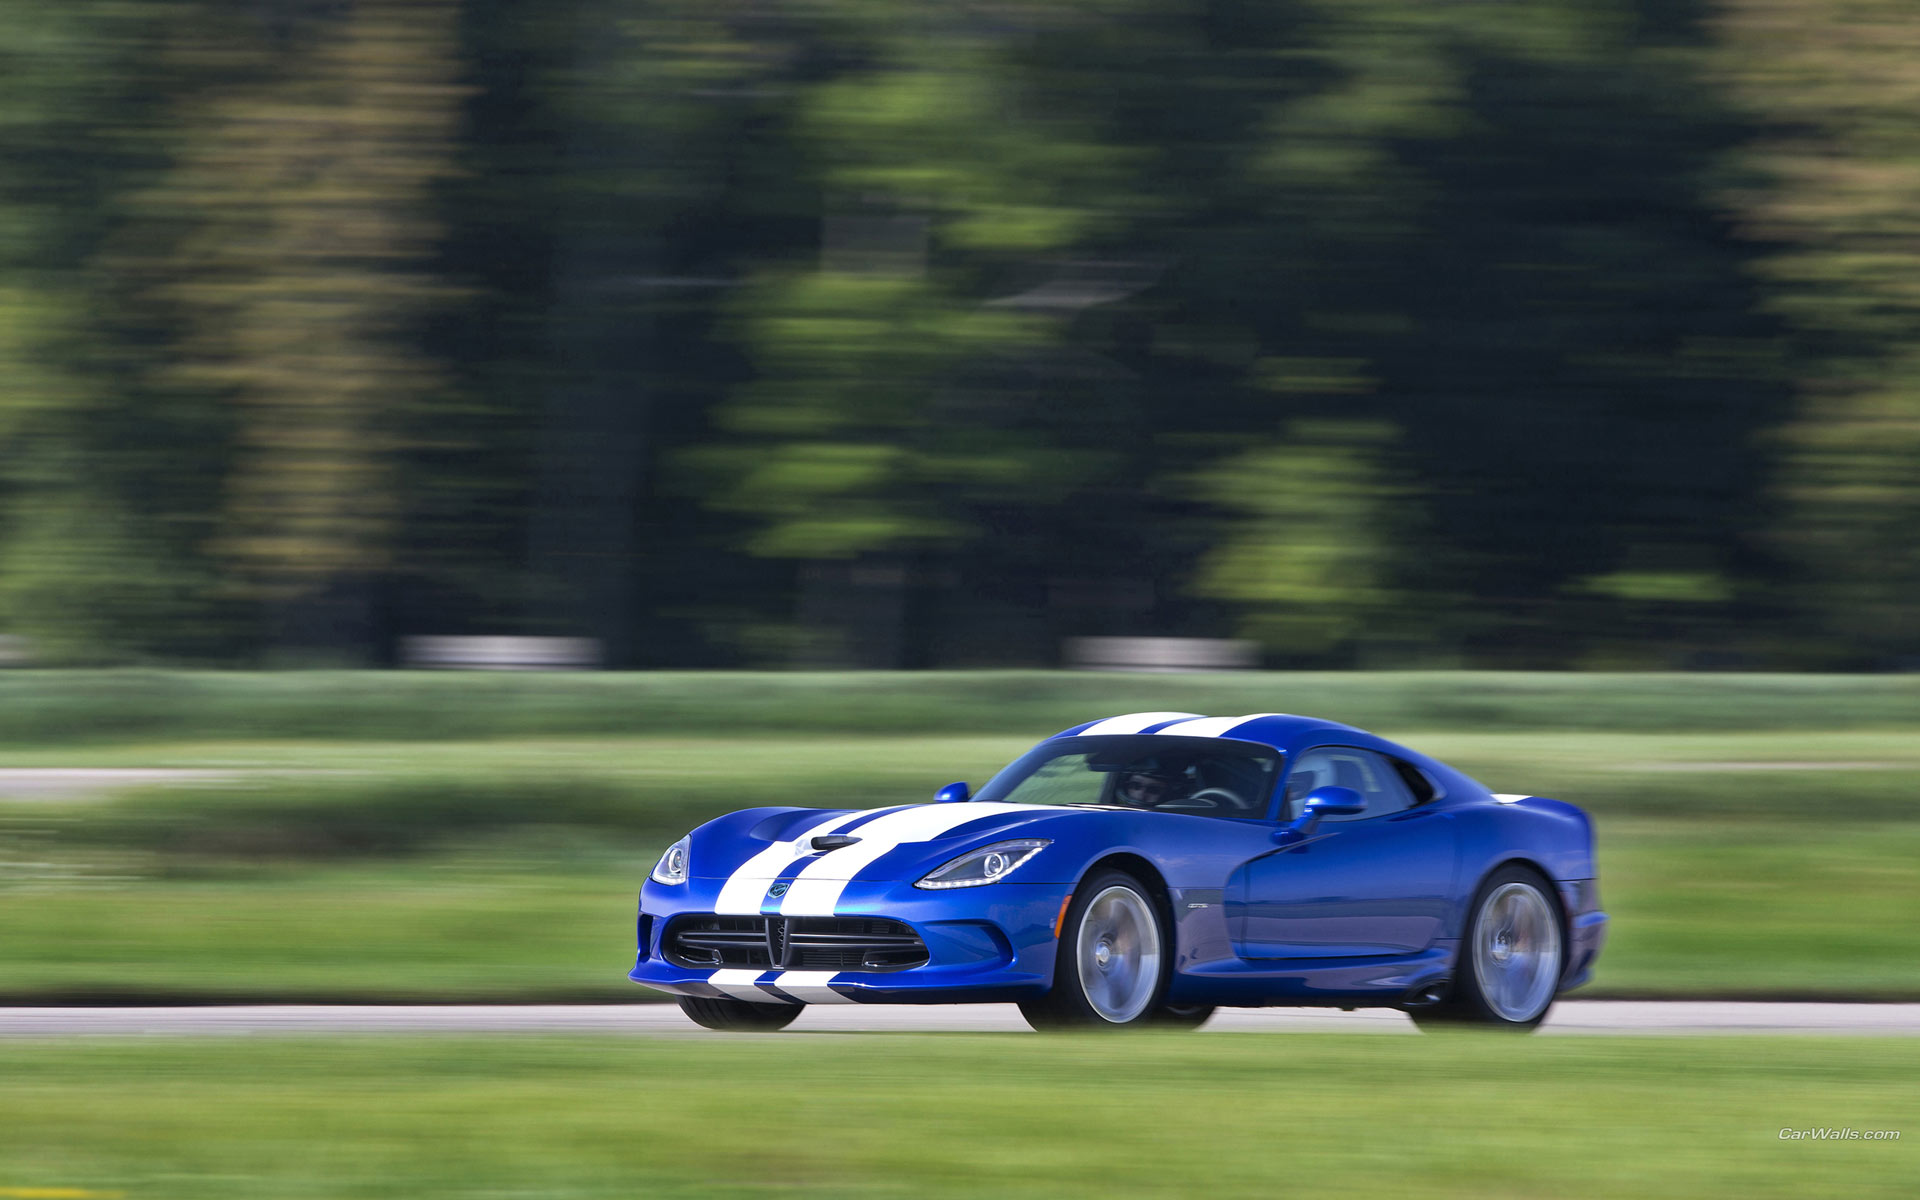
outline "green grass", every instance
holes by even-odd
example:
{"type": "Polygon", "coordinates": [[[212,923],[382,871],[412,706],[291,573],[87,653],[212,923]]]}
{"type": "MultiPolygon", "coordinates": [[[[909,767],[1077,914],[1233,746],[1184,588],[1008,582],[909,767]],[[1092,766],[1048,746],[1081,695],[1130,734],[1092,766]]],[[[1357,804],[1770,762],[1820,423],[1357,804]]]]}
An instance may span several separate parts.
{"type": "Polygon", "coordinates": [[[1380,729],[1698,731],[1888,728],[1920,725],[1920,675],[1880,676],[1399,672],[1321,673],[1116,674],[1077,672],[811,673],[600,673],[11,671],[0,673],[0,744],[26,748],[134,741],[232,739],[439,740],[679,733],[1005,733],[1030,738],[1107,713],[1164,709],[1219,713],[1295,711],[1380,729]]]}
{"type": "Polygon", "coordinates": [[[542,864],[523,856],[504,858],[440,857],[408,864],[236,871],[211,878],[67,881],[64,885],[0,891],[0,996],[16,1002],[224,1001],[388,1002],[638,1000],[656,998],[624,979],[633,961],[635,895],[653,860],[637,855],[620,865],[542,864]]]}
{"type": "Polygon", "coordinates": [[[486,1197],[592,1198],[793,1196],[1134,1197],[1337,1195],[1456,1198],[1910,1196],[1919,1171],[1912,1099],[1920,1039],[1826,1040],[1168,1035],[1131,1038],[784,1035],[733,1040],[404,1038],[303,1040],[81,1041],[0,1045],[0,1188],[67,1188],[120,1193],[128,1200],[486,1197]],[[1901,1141],[1781,1141],[1781,1128],[1902,1129],[1901,1141]]]}
{"type": "Polygon", "coordinates": [[[1610,939],[1596,974],[1594,994],[1660,997],[1701,996],[1920,999],[1920,927],[1912,920],[1920,905],[1920,823],[1826,827],[1817,823],[1634,820],[1600,827],[1601,899],[1611,918],[1610,939]]]}

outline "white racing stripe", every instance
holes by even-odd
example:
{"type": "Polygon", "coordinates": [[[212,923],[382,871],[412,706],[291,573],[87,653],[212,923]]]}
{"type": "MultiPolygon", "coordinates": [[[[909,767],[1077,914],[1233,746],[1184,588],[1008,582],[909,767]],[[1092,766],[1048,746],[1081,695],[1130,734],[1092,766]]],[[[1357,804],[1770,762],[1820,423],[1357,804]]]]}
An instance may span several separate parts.
{"type": "Polygon", "coordinates": [[[1502,804],[1514,804],[1530,798],[1530,796],[1523,794],[1492,794],[1492,799],[1502,804]]]}
{"type": "Polygon", "coordinates": [[[1263,717],[1281,715],[1269,713],[1258,713],[1238,716],[1218,717],[1208,717],[1178,722],[1156,731],[1154,736],[1221,737],[1238,726],[1263,717]]]}
{"type": "Polygon", "coordinates": [[[837,973],[828,971],[788,971],[781,974],[772,981],[772,986],[797,999],[810,1004],[851,1004],[856,1002],[827,986],[837,973]]]}
{"type": "Polygon", "coordinates": [[[792,882],[779,910],[784,916],[831,916],[848,882],[864,868],[904,843],[931,841],[969,822],[1004,814],[1032,811],[1057,811],[1050,806],[981,802],[926,805],[902,810],[875,819],[849,834],[860,839],[856,844],[834,851],[807,865],[792,882]]]}
{"type": "Polygon", "coordinates": [[[729,997],[759,1003],[779,1003],[779,999],[753,985],[763,972],[758,969],[722,969],[713,972],[706,981],[729,997]]]}
{"type": "Polygon", "coordinates": [[[1151,725],[1188,718],[1194,718],[1201,715],[1187,712],[1144,712],[1113,717],[1097,722],[1074,736],[1118,735],[1138,733],[1151,725]]]}
{"type": "Polygon", "coordinates": [[[839,815],[807,827],[790,839],[774,842],[751,857],[733,872],[723,886],[715,907],[716,913],[726,915],[759,915],[766,889],[774,877],[796,859],[808,852],[807,839],[830,832],[865,815],[868,809],[839,815]]]}

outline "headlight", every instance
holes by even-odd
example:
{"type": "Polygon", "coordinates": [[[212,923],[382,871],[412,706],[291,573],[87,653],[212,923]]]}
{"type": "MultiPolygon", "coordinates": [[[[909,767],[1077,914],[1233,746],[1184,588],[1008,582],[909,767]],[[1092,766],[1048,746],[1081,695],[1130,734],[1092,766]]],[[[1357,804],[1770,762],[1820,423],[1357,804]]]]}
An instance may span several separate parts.
{"type": "Polygon", "coordinates": [[[994,882],[1006,877],[1051,841],[1044,839],[1023,839],[997,843],[971,851],[948,862],[918,881],[915,886],[926,889],[945,889],[977,886],[994,882]]]}
{"type": "Polygon", "coordinates": [[[652,872],[651,877],[655,882],[666,884],[681,884],[687,881],[689,874],[689,837],[683,837],[665,852],[652,872]]]}

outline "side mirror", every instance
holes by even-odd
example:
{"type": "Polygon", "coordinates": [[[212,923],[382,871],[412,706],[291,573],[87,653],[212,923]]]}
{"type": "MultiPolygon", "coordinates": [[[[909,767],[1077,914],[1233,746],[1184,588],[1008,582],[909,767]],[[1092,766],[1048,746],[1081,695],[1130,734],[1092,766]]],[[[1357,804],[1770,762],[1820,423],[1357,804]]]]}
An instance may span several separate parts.
{"type": "Polygon", "coordinates": [[[943,803],[964,802],[969,800],[971,793],[967,782],[953,782],[939,789],[935,794],[934,803],[943,803]]]}
{"type": "Polygon", "coordinates": [[[1307,795],[1303,804],[1303,816],[1316,817],[1359,814],[1367,808],[1365,798],[1357,791],[1345,787],[1329,786],[1316,789],[1307,795]]]}
{"type": "Polygon", "coordinates": [[[1366,807],[1365,797],[1355,790],[1336,786],[1326,786],[1311,791],[1303,802],[1301,816],[1275,832],[1274,841],[1283,845],[1301,840],[1309,836],[1323,817],[1338,815],[1351,815],[1363,812],[1366,807]]]}

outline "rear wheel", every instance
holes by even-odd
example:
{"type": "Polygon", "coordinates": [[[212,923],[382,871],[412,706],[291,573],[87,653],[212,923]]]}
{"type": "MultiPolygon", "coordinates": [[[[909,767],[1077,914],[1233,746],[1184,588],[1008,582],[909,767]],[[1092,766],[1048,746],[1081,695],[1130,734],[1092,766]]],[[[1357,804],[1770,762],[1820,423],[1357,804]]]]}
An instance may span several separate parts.
{"type": "Polygon", "coordinates": [[[1036,1029],[1137,1027],[1155,1024],[1162,1010],[1192,1013],[1193,1009],[1163,1010],[1158,1002],[1164,990],[1170,958],[1168,942],[1156,904],[1144,885],[1130,874],[1110,869],[1083,882],[1067,912],[1057,952],[1053,987],[1045,997],[1020,1004],[1023,1013],[1036,1029]]]}
{"type": "Polygon", "coordinates": [[[683,996],[677,999],[683,1012],[696,1023],[708,1029],[727,1031],[771,1032],[783,1029],[797,1017],[804,1006],[796,1004],[762,1004],[727,998],[711,998],[683,996]]]}
{"type": "Polygon", "coordinates": [[[1535,1028],[1550,1009],[1566,966],[1565,943],[1559,908],[1550,884],[1533,869],[1510,865],[1491,874],[1476,893],[1466,934],[1459,949],[1452,996],[1441,1004],[1409,1012],[1421,1029],[1468,1024],[1525,1031],[1535,1028]]]}

